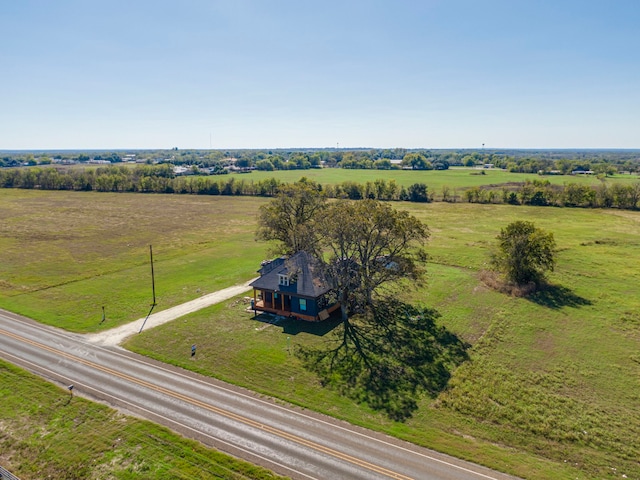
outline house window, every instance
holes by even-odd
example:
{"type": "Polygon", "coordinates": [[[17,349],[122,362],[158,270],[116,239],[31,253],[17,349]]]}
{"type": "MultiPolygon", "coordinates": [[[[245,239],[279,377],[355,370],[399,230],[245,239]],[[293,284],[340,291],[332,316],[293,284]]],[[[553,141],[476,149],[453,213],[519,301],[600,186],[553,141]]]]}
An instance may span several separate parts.
{"type": "Polygon", "coordinates": [[[280,273],[279,278],[279,285],[284,286],[289,286],[289,277],[286,275],[281,275],[280,273]]]}
{"type": "Polygon", "coordinates": [[[299,298],[299,305],[300,311],[306,311],[307,309],[307,304],[306,299],[299,298]]]}

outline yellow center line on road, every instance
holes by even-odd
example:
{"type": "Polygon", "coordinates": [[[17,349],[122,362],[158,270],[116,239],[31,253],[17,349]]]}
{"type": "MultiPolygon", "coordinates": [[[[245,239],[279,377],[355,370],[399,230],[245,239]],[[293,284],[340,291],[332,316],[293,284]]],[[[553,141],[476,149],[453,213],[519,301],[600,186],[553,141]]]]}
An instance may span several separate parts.
{"type": "Polygon", "coordinates": [[[214,406],[180,393],[101,365],[38,342],[4,330],[0,328],[0,334],[71,360],[139,385],[199,407],[228,418],[302,445],[380,474],[399,480],[413,480],[412,478],[322,445],[299,436],[253,420],[243,416],[214,406]]]}

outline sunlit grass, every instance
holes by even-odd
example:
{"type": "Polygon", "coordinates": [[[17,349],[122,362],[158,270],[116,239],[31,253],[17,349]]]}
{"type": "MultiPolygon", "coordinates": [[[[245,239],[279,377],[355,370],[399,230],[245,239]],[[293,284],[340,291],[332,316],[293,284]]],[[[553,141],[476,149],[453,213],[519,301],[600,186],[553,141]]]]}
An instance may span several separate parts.
{"type": "MultiPolygon", "coordinates": [[[[298,345],[324,342],[324,337],[296,330],[292,324],[276,326],[255,321],[242,302],[215,306],[135,337],[131,347],[150,355],[425,445],[528,478],[573,478],[640,477],[640,353],[640,269],[636,260],[640,239],[640,213],[629,211],[441,203],[423,204],[395,203],[423,220],[431,230],[427,285],[404,293],[406,299],[439,309],[443,325],[472,344],[471,360],[456,371],[448,389],[435,399],[423,398],[413,419],[400,425],[323,387],[303,369],[290,351],[298,345]],[[559,248],[558,266],[549,279],[556,288],[537,298],[512,298],[491,290],[479,280],[498,232],[513,220],[528,220],[554,234],[559,248]],[[199,344],[196,361],[189,359],[190,344],[199,344]]],[[[106,328],[145,315],[150,299],[148,244],[154,243],[158,300],[162,308],[252,278],[268,247],[254,241],[255,213],[265,199],[18,191],[3,191],[0,199],[0,305],[53,324],[80,331],[97,330],[103,304],[107,306],[106,328]]]]}
{"type": "MultiPolygon", "coordinates": [[[[447,170],[368,170],[329,168],[304,170],[266,171],[254,171],[249,174],[234,174],[235,180],[253,181],[274,178],[280,181],[289,183],[297,181],[303,176],[324,185],[350,181],[363,184],[380,179],[388,180],[393,179],[400,185],[406,187],[415,183],[425,183],[430,191],[440,197],[443,187],[449,187],[452,191],[456,189],[462,190],[470,187],[486,185],[497,185],[537,180],[542,181],[548,181],[553,184],[560,185],[567,183],[576,183],[597,186],[601,181],[596,176],[546,175],[513,173],[497,169],[485,169],[457,167],[453,167],[447,170]]],[[[640,178],[636,175],[616,175],[611,177],[607,177],[606,182],[638,182],[640,178]]]]}
{"type": "Polygon", "coordinates": [[[114,410],[76,396],[72,400],[66,391],[0,360],[0,390],[2,401],[0,405],[0,448],[3,466],[22,478],[89,479],[132,479],[136,478],[171,479],[265,479],[282,478],[265,470],[204,447],[198,442],[186,439],[156,424],[126,416],[114,410]]]}
{"type": "Polygon", "coordinates": [[[286,349],[325,341],[322,336],[296,331],[288,324],[277,326],[256,322],[239,302],[213,307],[134,338],[128,346],[143,353],[324,412],[527,478],[602,478],[616,472],[632,477],[640,474],[636,452],[640,450],[640,396],[638,386],[640,367],[638,354],[640,318],[637,314],[640,288],[638,267],[631,260],[640,240],[639,215],[614,211],[451,204],[400,204],[430,225],[432,236],[428,248],[431,257],[426,285],[408,294],[408,298],[439,309],[442,323],[472,344],[471,361],[458,368],[447,390],[436,399],[422,398],[417,414],[405,424],[395,424],[381,415],[321,387],[286,349]],[[486,287],[479,278],[499,229],[515,219],[527,219],[554,233],[560,249],[558,267],[549,280],[556,288],[534,299],[508,297],[486,287]],[[203,345],[202,355],[192,362],[187,354],[190,343],[203,345]]]}
{"type": "Polygon", "coordinates": [[[265,258],[265,246],[254,241],[255,213],[263,199],[247,198],[112,194],[73,192],[51,192],[0,190],[0,305],[49,324],[77,331],[92,331],[111,327],[143,317],[148,311],[152,296],[149,244],[153,246],[158,311],[205,294],[255,277],[257,265],[265,258]],[[103,305],[108,320],[101,324],[103,305]]]}

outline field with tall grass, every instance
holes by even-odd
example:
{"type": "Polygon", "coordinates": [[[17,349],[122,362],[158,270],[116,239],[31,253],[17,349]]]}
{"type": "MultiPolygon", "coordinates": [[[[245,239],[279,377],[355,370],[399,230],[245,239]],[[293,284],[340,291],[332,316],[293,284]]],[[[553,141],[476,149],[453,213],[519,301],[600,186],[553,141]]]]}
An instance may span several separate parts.
{"type": "MultiPolygon", "coordinates": [[[[431,230],[427,284],[406,290],[405,299],[436,308],[442,314],[441,323],[471,344],[470,360],[455,371],[447,389],[436,398],[421,397],[419,411],[405,423],[392,422],[382,415],[322,387],[314,377],[302,369],[294,353],[297,346],[324,342],[332,324],[302,325],[290,322],[272,323],[253,318],[242,298],[198,312],[130,339],[128,347],[145,354],[440,450],[530,479],[640,478],[640,270],[637,251],[640,244],[640,213],[630,211],[438,203],[430,204],[396,203],[425,222],[431,230]],[[554,234],[559,248],[558,268],[550,276],[552,287],[531,297],[515,298],[494,291],[482,281],[491,249],[499,230],[513,220],[528,220],[554,234]],[[198,343],[198,357],[192,362],[188,346],[198,343]]],[[[17,191],[0,190],[0,306],[26,314],[41,321],[77,331],[94,331],[145,315],[150,299],[148,244],[154,244],[159,309],[253,277],[268,247],[253,240],[257,207],[267,200],[241,197],[205,197],[17,191]],[[107,304],[107,322],[100,326],[100,305],[107,304]]]]}

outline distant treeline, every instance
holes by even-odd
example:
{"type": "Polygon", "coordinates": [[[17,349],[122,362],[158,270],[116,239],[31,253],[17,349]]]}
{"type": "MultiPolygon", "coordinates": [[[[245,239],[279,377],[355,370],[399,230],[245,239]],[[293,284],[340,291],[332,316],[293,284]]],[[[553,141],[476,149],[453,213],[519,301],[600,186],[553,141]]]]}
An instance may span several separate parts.
{"type": "Polygon", "coordinates": [[[515,186],[493,187],[474,187],[465,189],[462,195],[462,200],[472,203],[502,203],[516,205],[549,206],[570,207],[638,209],[640,201],[640,182],[630,184],[601,182],[597,187],[574,183],[566,183],[562,185],[553,185],[547,180],[537,180],[527,181],[515,186]]]}
{"type": "MultiPolygon", "coordinates": [[[[317,187],[322,189],[329,198],[347,198],[356,200],[366,198],[395,201],[429,202],[433,201],[506,204],[518,205],[636,209],[640,207],[640,182],[632,184],[602,182],[595,187],[574,183],[555,185],[544,179],[500,186],[486,186],[467,188],[453,188],[445,186],[438,192],[430,191],[425,183],[416,183],[407,187],[401,186],[395,180],[378,179],[364,183],[349,181],[317,187]]],[[[17,169],[0,169],[0,187],[7,188],[112,192],[131,192],[210,195],[263,196],[275,196],[283,182],[273,178],[256,181],[238,176],[175,176],[170,165],[144,165],[133,168],[122,166],[111,166],[92,169],[73,169],[61,170],[51,167],[36,167],[17,169]]]]}
{"type": "Polygon", "coordinates": [[[106,163],[135,162],[139,164],[167,164],[189,166],[199,168],[221,168],[255,169],[264,171],[302,169],[329,167],[351,169],[377,169],[384,170],[406,168],[419,170],[446,169],[450,166],[479,166],[489,164],[512,172],[531,173],[552,173],[565,174],[575,171],[591,171],[595,174],[604,176],[619,172],[640,172],[640,150],[519,150],[417,149],[284,149],[262,150],[241,149],[235,150],[180,150],[176,149],[166,150],[100,151],[88,152],[3,152],[0,156],[0,167],[41,166],[56,163],[106,163]]]}

